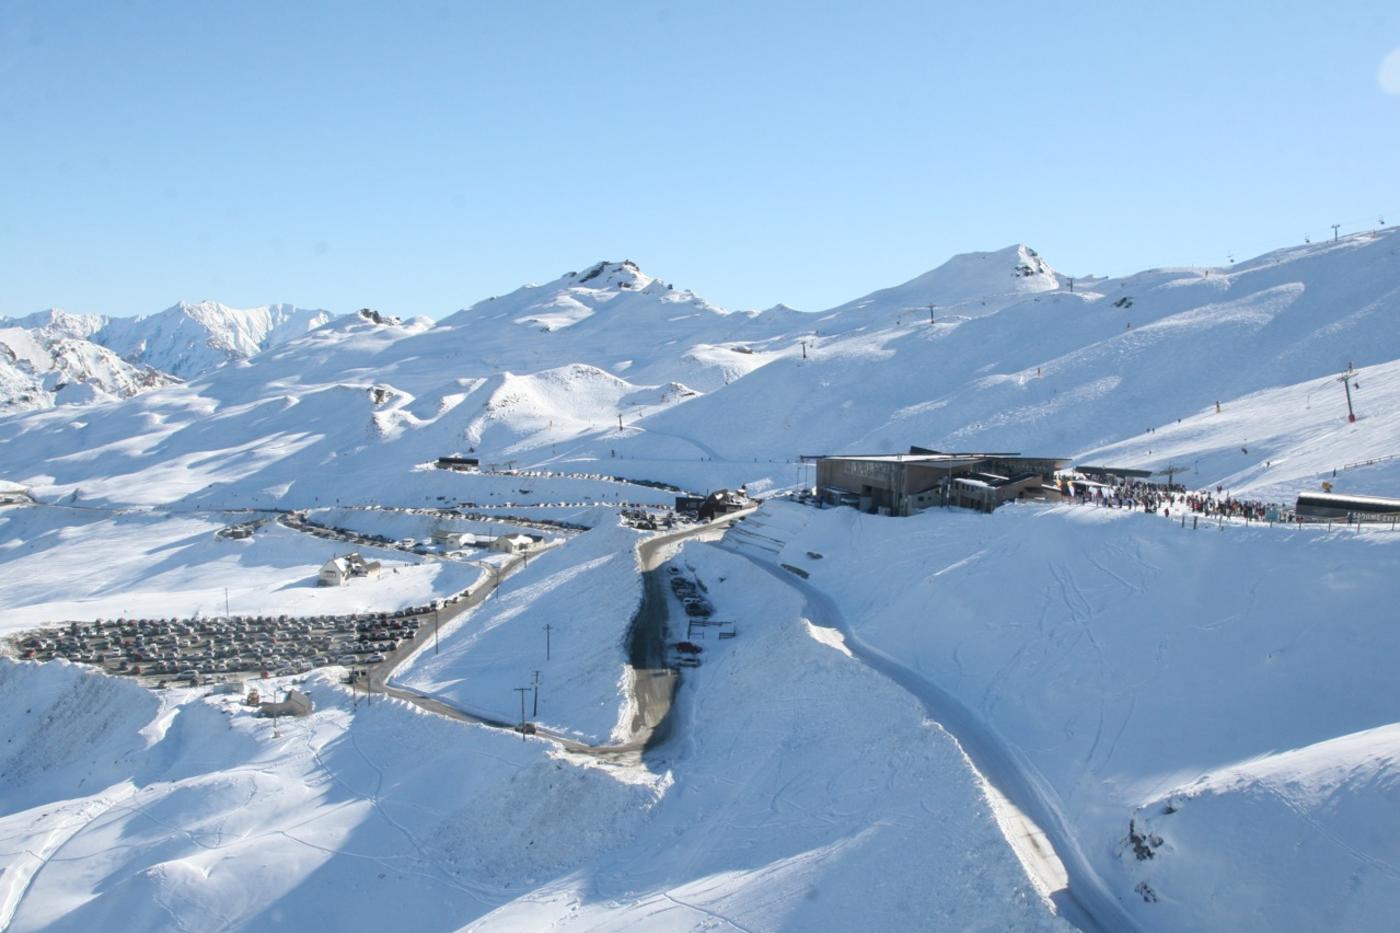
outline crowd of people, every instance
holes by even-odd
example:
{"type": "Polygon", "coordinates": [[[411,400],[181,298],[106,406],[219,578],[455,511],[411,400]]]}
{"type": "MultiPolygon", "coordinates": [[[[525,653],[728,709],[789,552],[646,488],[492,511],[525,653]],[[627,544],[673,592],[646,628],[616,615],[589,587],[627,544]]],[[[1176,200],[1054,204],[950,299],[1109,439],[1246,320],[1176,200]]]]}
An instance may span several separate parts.
{"type": "Polygon", "coordinates": [[[1179,516],[1243,518],[1247,521],[1292,521],[1292,516],[1287,509],[1276,504],[1255,500],[1237,499],[1226,494],[1221,486],[1212,491],[1190,491],[1178,484],[1156,484],[1133,480],[1110,484],[1078,480],[1062,480],[1061,493],[1083,504],[1159,513],[1167,517],[1179,516]]]}

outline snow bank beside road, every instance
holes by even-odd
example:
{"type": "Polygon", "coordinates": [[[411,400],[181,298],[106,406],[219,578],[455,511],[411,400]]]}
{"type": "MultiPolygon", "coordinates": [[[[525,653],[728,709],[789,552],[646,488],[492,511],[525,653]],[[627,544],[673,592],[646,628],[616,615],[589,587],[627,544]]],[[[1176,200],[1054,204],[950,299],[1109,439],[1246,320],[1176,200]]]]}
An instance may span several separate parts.
{"type": "MultiPolygon", "coordinates": [[[[1400,651],[1400,633],[1376,607],[1396,604],[1400,589],[1394,570],[1400,536],[1270,528],[1187,529],[1153,516],[1107,509],[1008,507],[988,516],[954,510],[888,520],[843,509],[821,510],[771,503],[729,536],[732,543],[750,539],[757,556],[805,569],[812,585],[830,596],[860,641],[949,692],[1032,769],[1034,781],[1050,790],[1088,858],[1144,927],[1249,927],[1248,907],[1212,900],[1203,881],[1206,860],[1156,879],[1157,860],[1138,861],[1126,845],[1130,820],[1140,805],[1216,769],[1277,750],[1303,748],[1393,722],[1393,660],[1400,651]],[[1134,888],[1145,880],[1156,894],[1150,903],[1134,888]]],[[[1322,893],[1287,851],[1266,846],[1254,854],[1257,877],[1290,906],[1280,912],[1293,926],[1314,928],[1341,914],[1344,899],[1376,902],[1351,908],[1365,916],[1396,882],[1385,865],[1348,855],[1358,882],[1349,889],[1322,893]]],[[[1370,818],[1393,835],[1400,830],[1394,811],[1374,799],[1370,818]]],[[[1247,821],[1245,810],[1223,803],[1213,822],[1247,821]]],[[[1329,834],[1330,810],[1313,814],[1329,834]]]]}
{"type": "Polygon", "coordinates": [[[541,671],[539,715],[533,716],[533,693],[527,698],[526,715],[549,729],[600,745],[616,733],[626,706],[627,631],[641,598],[641,582],[634,549],[640,535],[613,522],[577,536],[566,547],[531,558],[527,567],[508,577],[491,600],[441,629],[439,653],[433,653],[431,627],[419,633],[426,645],[393,677],[392,684],[428,694],[466,711],[512,723],[520,718],[519,698],[513,688],[532,685],[533,670],[541,671]]]}

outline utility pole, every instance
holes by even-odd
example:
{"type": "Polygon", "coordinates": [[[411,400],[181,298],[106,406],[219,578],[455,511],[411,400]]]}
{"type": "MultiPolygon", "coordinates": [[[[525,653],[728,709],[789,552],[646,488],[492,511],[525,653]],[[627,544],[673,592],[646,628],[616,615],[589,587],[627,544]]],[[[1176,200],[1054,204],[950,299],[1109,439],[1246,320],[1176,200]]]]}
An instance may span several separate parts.
{"type": "Polygon", "coordinates": [[[622,415],[620,412],[618,416],[619,427],[618,429],[620,434],[624,430],[623,423],[622,415]]]}
{"type": "Polygon", "coordinates": [[[524,739],[524,726],[526,721],[525,712],[525,695],[532,689],[528,687],[519,687],[513,688],[520,696],[521,707],[520,722],[522,737],[522,742],[524,739]]]}
{"type": "Polygon", "coordinates": [[[546,643],[547,655],[546,660],[549,661],[551,657],[551,633],[554,627],[550,624],[547,623],[544,627],[546,634],[546,643]]]}
{"type": "Polygon", "coordinates": [[[929,321],[932,326],[935,322],[935,309],[936,305],[933,303],[928,304],[929,316],[929,321]]]}
{"type": "Polygon", "coordinates": [[[1342,382],[1345,388],[1348,410],[1348,422],[1353,423],[1357,420],[1353,409],[1351,394],[1351,383],[1356,377],[1352,363],[1349,361],[1347,372],[1337,378],[1337,381],[1342,382]]]}
{"type": "Polygon", "coordinates": [[[437,655],[439,651],[439,617],[440,611],[435,605],[434,612],[434,654],[437,655]]]}
{"type": "Polygon", "coordinates": [[[227,622],[230,616],[229,603],[229,598],[228,589],[226,586],[225,591],[226,614],[225,618],[227,622]]]}
{"type": "Polygon", "coordinates": [[[807,359],[807,344],[805,340],[801,341],[802,355],[802,359],[807,359]]]}
{"type": "Polygon", "coordinates": [[[1334,231],[1334,242],[1337,242],[1339,234],[1339,224],[1332,224],[1331,226],[1334,231]]]}
{"type": "Polygon", "coordinates": [[[533,681],[532,685],[534,690],[532,713],[532,719],[538,717],[538,701],[540,681],[540,676],[541,672],[538,669],[533,672],[533,681]]]}
{"type": "Polygon", "coordinates": [[[1072,294],[1074,290],[1074,277],[1068,277],[1068,283],[1069,290],[1072,294]]]}

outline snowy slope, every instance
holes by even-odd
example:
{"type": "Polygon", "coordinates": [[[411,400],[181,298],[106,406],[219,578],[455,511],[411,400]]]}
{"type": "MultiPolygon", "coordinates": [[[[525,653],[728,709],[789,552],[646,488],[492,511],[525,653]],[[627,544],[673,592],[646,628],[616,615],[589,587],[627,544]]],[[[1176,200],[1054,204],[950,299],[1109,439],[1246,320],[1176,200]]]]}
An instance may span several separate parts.
{"type": "Polygon", "coordinates": [[[1396,902],[1397,849],[1383,840],[1400,835],[1394,796],[1392,672],[1400,637],[1385,611],[1400,595],[1395,569],[1400,536],[1387,530],[1358,535],[1316,529],[1183,527],[1159,517],[1095,507],[1008,507],[990,516],[936,510],[912,519],[883,519],[850,511],[771,504],[727,537],[727,544],[765,564],[788,563],[810,574],[810,586],[830,599],[857,655],[886,660],[918,684],[948,697],[945,722],[961,724],[975,742],[1001,749],[992,777],[1021,788],[1053,823],[1045,829],[1077,849],[1113,895],[1144,928],[1317,929],[1349,916],[1357,929],[1380,929],[1396,902]],[[1146,826],[1167,842],[1157,854],[1137,856],[1129,836],[1146,826]],[[1346,885],[1318,885],[1312,867],[1325,858],[1346,885]],[[1162,814],[1163,801],[1185,798],[1181,815],[1162,814]],[[1216,896],[1223,884],[1250,892],[1236,899],[1216,896]],[[1257,908],[1265,895],[1272,903],[1263,922],[1257,908]]]}
{"type": "Polygon", "coordinates": [[[597,746],[626,737],[621,718],[626,706],[626,631],[640,600],[640,582],[633,552],[637,533],[615,525],[591,530],[561,549],[539,556],[505,584],[499,597],[450,623],[446,651],[421,651],[395,675],[394,683],[449,701],[456,707],[507,722],[518,718],[514,688],[532,682],[532,671],[541,670],[543,703],[536,720],[553,730],[597,746]],[[545,623],[551,624],[550,645],[546,650],[545,623]]]}
{"type": "Polygon", "coordinates": [[[928,320],[931,310],[933,318],[978,317],[992,313],[1024,297],[1061,288],[1066,280],[1051,268],[1035,250],[1022,243],[996,251],[961,254],[934,269],[900,285],[881,290],[830,310],[822,315],[823,323],[842,325],[841,319],[853,316],[865,321],[928,320]]]}
{"type": "Polygon", "coordinates": [[[17,714],[0,723],[1,835],[15,843],[0,859],[0,924],[14,930],[352,928],[439,930],[457,926],[517,896],[531,878],[555,876],[597,856],[644,824],[659,787],[645,775],[623,782],[596,769],[565,766],[550,758],[544,745],[418,713],[393,700],[353,708],[349,693],[318,678],[307,685],[318,711],[307,719],[272,721],[254,718],[235,695],[204,699],[194,690],[154,695],[134,685],[58,663],[41,665],[0,662],[0,695],[17,714]]]}
{"type": "Polygon", "coordinates": [[[1283,929],[1299,925],[1296,900],[1279,887],[1294,879],[1323,894],[1326,903],[1315,911],[1319,924],[1338,929],[1387,929],[1400,909],[1400,845],[1390,817],[1400,810],[1400,724],[1394,723],[1297,748],[1264,755],[1203,775],[1144,804],[1135,815],[1139,832],[1153,847],[1149,873],[1162,890],[1191,890],[1194,900],[1230,903],[1232,914],[1262,928],[1283,929]]]}
{"type": "Polygon", "coordinates": [[[1400,490],[1400,360],[1358,368],[1352,391],[1357,422],[1348,422],[1345,390],[1333,374],[1228,400],[1217,410],[1211,405],[1176,422],[1081,455],[1082,462],[1163,469],[1171,464],[1185,468],[1180,479],[1193,486],[1225,485],[1234,495],[1286,500],[1302,489],[1317,490],[1325,480],[1336,492],[1373,493],[1400,490]]]}

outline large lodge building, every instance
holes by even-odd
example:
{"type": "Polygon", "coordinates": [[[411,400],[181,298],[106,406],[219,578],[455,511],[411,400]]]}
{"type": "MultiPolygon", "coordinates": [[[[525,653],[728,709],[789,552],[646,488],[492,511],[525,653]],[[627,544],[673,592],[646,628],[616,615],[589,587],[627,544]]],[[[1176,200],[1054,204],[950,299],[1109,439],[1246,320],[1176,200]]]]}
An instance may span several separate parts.
{"type": "Polygon", "coordinates": [[[862,511],[881,514],[907,516],[934,506],[956,506],[990,512],[1005,501],[1029,498],[1059,497],[1054,475],[1071,464],[1067,459],[1023,456],[1019,454],[970,452],[948,453],[911,446],[909,454],[842,455],[816,457],[817,496],[829,505],[849,505],[862,511]]]}

